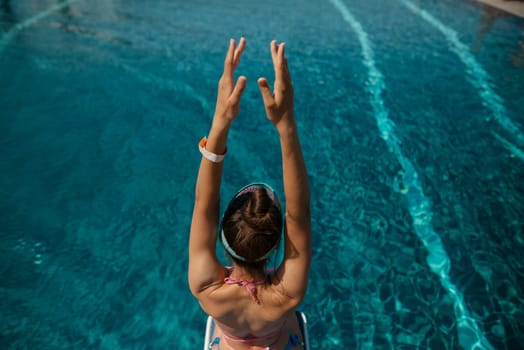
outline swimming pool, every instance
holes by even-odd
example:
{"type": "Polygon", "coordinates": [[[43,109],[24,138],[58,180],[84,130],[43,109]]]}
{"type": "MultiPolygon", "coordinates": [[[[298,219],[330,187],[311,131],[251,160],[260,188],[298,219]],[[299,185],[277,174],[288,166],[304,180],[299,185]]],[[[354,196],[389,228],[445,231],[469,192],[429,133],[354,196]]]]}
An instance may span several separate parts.
{"type": "Polygon", "coordinates": [[[260,179],[282,191],[277,136],[266,121],[255,82],[257,77],[272,75],[268,47],[271,38],[286,41],[295,88],[296,112],[312,189],[314,237],[314,259],[307,297],[301,307],[308,315],[313,349],[370,349],[453,348],[516,349],[524,340],[524,265],[521,255],[524,243],[524,62],[522,21],[468,1],[397,0],[263,1],[156,1],[153,6],[142,1],[67,0],[63,1],[2,1],[0,11],[0,183],[1,285],[0,342],[7,349],[200,349],[205,319],[187,287],[187,244],[195,178],[200,158],[196,144],[209,128],[217,84],[228,38],[245,36],[249,42],[238,71],[249,78],[239,117],[231,133],[223,187],[224,201],[240,186],[260,179]]]}

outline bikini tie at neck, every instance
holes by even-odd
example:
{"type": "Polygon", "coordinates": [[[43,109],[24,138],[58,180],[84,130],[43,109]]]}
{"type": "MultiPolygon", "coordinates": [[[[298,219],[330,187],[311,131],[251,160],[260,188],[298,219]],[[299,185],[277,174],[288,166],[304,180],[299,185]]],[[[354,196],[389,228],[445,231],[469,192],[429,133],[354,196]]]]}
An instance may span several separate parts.
{"type": "Polygon", "coordinates": [[[260,304],[260,301],[257,296],[257,291],[256,286],[265,284],[266,280],[266,279],[258,281],[247,281],[243,279],[232,277],[226,277],[224,280],[225,283],[230,285],[235,284],[245,287],[248,292],[254,301],[258,304],[260,304]]]}

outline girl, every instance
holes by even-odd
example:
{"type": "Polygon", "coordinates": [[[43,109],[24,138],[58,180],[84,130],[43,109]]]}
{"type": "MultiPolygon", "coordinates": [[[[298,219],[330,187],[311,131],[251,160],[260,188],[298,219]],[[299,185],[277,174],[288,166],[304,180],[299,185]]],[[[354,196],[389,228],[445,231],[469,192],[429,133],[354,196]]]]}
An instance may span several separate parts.
{"type": "Polygon", "coordinates": [[[225,60],[223,73],[219,81],[216,110],[208,137],[201,140],[199,147],[203,156],[196,183],[196,196],[192,220],[189,245],[189,266],[188,275],[191,292],[198,300],[203,310],[212,317],[215,325],[208,349],[304,349],[304,338],[296,308],[303,299],[307,288],[311,248],[310,195],[306,169],[299,140],[293,107],[293,89],[284,50],[286,45],[272,40],[270,48],[275,74],[275,79],[273,92],[265,78],[257,79],[267,117],[274,126],[280,139],[286,209],[284,217],[277,196],[271,188],[263,184],[254,184],[244,187],[233,197],[226,210],[219,229],[219,196],[223,165],[229,128],[239,113],[239,103],[247,81],[246,77],[240,75],[235,84],[233,75],[245,46],[246,40],[241,37],[238,46],[232,38],[225,60]],[[284,231],[284,255],[282,263],[274,272],[268,273],[265,268],[268,256],[279,243],[283,225],[284,231]],[[217,234],[232,262],[232,268],[222,267],[215,253],[217,234]]]}

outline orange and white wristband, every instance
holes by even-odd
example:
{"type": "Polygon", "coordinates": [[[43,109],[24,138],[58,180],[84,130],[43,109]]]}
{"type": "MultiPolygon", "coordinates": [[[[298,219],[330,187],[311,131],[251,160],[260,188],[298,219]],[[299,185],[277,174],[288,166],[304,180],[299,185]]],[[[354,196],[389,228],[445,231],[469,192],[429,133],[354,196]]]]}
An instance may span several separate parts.
{"type": "Polygon", "coordinates": [[[223,162],[227,149],[221,154],[216,154],[211,152],[207,150],[206,149],[207,138],[205,136],[200,140],[199,145],[199,150],[203,157],[214,163],[219,163],[223,162]]]}

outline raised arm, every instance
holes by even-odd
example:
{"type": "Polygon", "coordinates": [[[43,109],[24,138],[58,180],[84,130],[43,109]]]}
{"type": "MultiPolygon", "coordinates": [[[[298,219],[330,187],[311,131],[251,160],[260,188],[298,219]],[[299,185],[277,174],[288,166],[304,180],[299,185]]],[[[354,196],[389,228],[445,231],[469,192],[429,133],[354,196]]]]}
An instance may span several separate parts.
{"type": "MultiPolygon", "coordinates": [[[[220,187],[222,175],[223,162],[202,157],[196,184],[195,202],[191,226],[189,244],[189,261],[188,276],[190,289],[196,297],[210,286],[217,285],[224,277],[224,272],[216,256],[216,238],[219,216],[220,187]]],[[[235,41],[231,39],[228,51],[225,59],[223,73],[219,81],[218,88],[217,102],[211,128],[206,141],[201,143],[207,152],[217,155],[225,154],[228,133],[231,124],[238,114],[240,99],[246,85],[246,80],[245,76],[240,76],[235,84],[233,75],[235,69],[238,65],[246,42],[244,38],[241,38],[237,47],[235,41]]]]}
{"type": "Polygon", "coordinates": [[[283,176],[286,205],[285,230],[285,242],[284,259],[282,265],[277,269],[276,276],[280,281],[286,294],[298,302],[304,297],[307,287],[309,268],[311,257],[311,230],[310,207],[310,194],[306,168],[304,161],[294,116],[293,101],[293,88],[286,58],[284,53],[285,47],[284,43],[277,45],[276,41],[272,41],[270,47],[275,73],[274,91],[272,93],[266,78],[259,78],[258,83],[263,99],[268,119],[272,122],[279,134],[281,146],[283,169],[283,176]]]}

